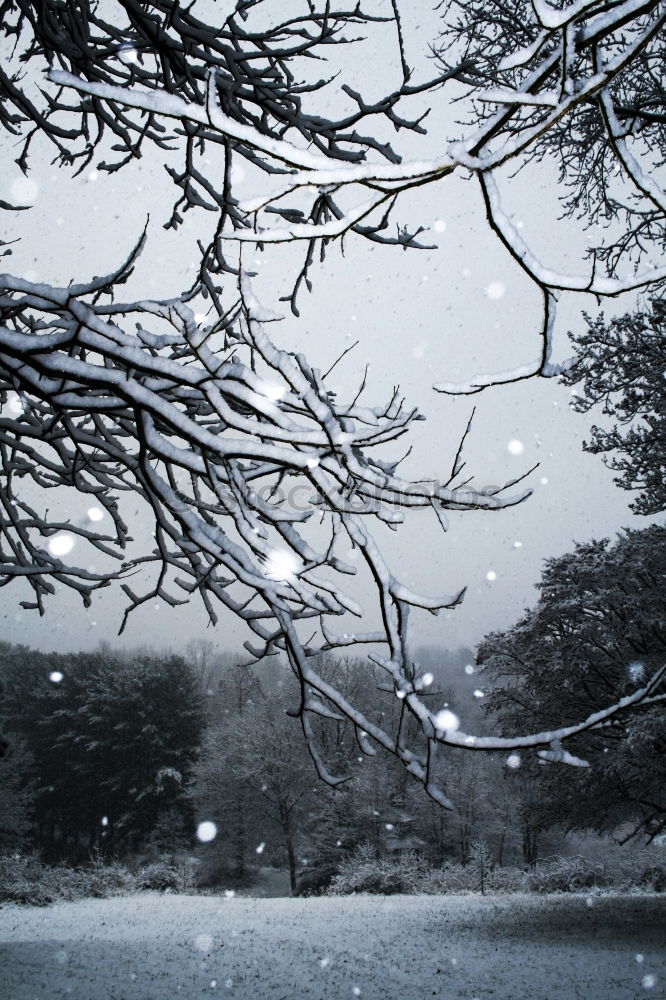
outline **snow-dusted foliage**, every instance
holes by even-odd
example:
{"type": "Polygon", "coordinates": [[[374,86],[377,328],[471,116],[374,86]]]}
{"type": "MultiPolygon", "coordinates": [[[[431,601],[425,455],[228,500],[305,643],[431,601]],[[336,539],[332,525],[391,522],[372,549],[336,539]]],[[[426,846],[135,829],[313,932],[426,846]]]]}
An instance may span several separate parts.
{"type": "MultiPolygon", "coordinates": [[[[397,2],[367,13],[311,3],[286,18],[248,0],[211,7],[209,24],[176,2],[122,4],[111,19],[93,4],[46,5],[24,1],[2,6],[4,31],[14,41],[17,61],[48,71],[42,91],[32,90],[16,75],[0,74],[3,126],[24,138],[19,163],[27,169],[30,143],[38,133],[52,143],[61,161],[85,168],[111,132],[113,155],[96,166],[114,172],[149,145],[183,149],[183,172],[169,168],[179,194],[168,225],[178,228],[185,210],[203,210],[217,217],[214,239],[201,249],[196,285],[167,301],[118,299],[143,244],[114,274],[59,288],[6,274],[0,278],[0,351],[3,579],[28,582],[34,597],[24,605],[40,611],[56,584],[76,589],[88,605],[95,590],[118,580],[128,597],[128,612],[146,601],[185,602],[197,596],[214,622],[220,605],[242,619],[255,636],[247,645],[254,658],[284,651],[300,684],[299,718],[319,773],[335,784],[313,738],[312,718],[351,720],[364,755],[381,746],[395,755],[443,806],[449,802],[430,780],[438,743],[485,751],[541,747],[570,763],[559,742],[650,696],[654,680],[581,722],[520,737],[473,737],[442,721],[419,696],[409,644],[409,608],[436,613],[459,602],[462,592],[430,598],[411,591],[388,565],[377,539],[384,525],[396,527],[410,508],[433,508],[445,528],[447,511],[500,508],[524,499],[526,491],[457,490],[463,463],[458,449],[448,482],[400,478],[396,456],[379,457],[376,449],[406,434],[421,415],[394,394],[381,404],[361,405],[358,397],[338,402],[313,360],[277,347],[270,331],[277,317],[255,299],[248,253],[266,244],[304,242],[302,268],[285,267],[284,297],[297,315],[297,295],[331,241],[347,236],[417,248],[420,226],[387,228],[401,191],[471,173],[484,199],[489,227],[542,293],[543,312],[537,356],[500,375],[477,375],[463,385],[439,384],[441,391],[473,393],[491,384],[556,373],[550,346],[555,303],[561,289],[612,295],[662,282],[666,271],[643,260],[645,242],[662,245],[664,196],[650,172],[661,153],[664,117],[653,110],[662,93],[652,82],[644,101],[643,74],[653,79],[662,49],[663,8],[653,3],[590,1],[565,7],[515,0],[494,10],[470,0],[446,15],[437,75],[418,83],[408,65],[397,2]],[[501,168],[545,156],[553,150],[577,180],[571,210],[590,205],[590,221],[609,206],[629,236],[596,254],[584,274],[564,275],[537,258],[501,206],[501,168]],[[372,102],[343,84],[348,110],[335,119],[326,115],[327,80],[298,79],[295,67],[385,23],[392,24],[399,86],[372,102]],[[396,729],[383,730],[315,670],[312,659],[322,651],[366,643],[381,646],[371,656],[402,703],[396,729]],[[412,118],[401,108],[412,98],[439,100],[449,85],[467,100],[468,123],[462,137],[414,160],[384,141],[381,126],[389,124],[413,140],[425,132],[422,113],[412,118]],[[85,524],[45,517],[21,495],[24,479],[44,491],[65,485],[86,495],[89,513],[85,524]],[[129,558],[122,500],[129,496],[151,513],[156,546],[129,558]],[[605,191],[608,157],[617,164],[641,204],[621,214],[605,191]],[[373,607],[361,608],[340,581],[356,572],[350,548],[371,578],[373,607]],[[307,486],[309,502],[298,511],[276,500],[283,484],[307,486]],[[80,554],[91,545],[117,568],[93,569],[80,554]],[[359,630],[337,633],[330,619],[350,614],[359,618],[359,630]],[[155,583],[142,590],[128,578],[138,568],[154,570],[155,583]],[[581,147],[598,151],[600,180],[579,157],[581,147]],[[257,191],[248,199],[237,188],[246,169],[257,191]],[[417,721],[420,736],[406,739],[408,717],[417,721]],[[194,311],[205,295],[208,319],[194,311]],[[212,149],[219,157],[209,169],[206,154],[212,149]]],[[[490,284],[488,297],[502,296],[501,282],[490,284]]]]}
{"type": "Polygon", "coordinates": [[[582,733],[569,743],[569,751],[556,747],[537,755],[547,764],[569,754],[571,764],[589,762],[590,767],[553,768],[528,759],[515,770],[511,781],[534,780],[532,811],[537,826],[552,824],[554,818],[568,829],[614,830],[624,824],[624,837],[639,833],[651,840],[663,832],[666,814],[663,769],[666,631],[666,528],[655,525],[644,530],[625,533],[611,545],[607,539],[576,546],[575,552],[547,561],[540,588],[540,600],[512,629],[487,636],[478,653],[483,672],[495,681],[486,705],[504,731],[512,732],[517,725],[538,726],[545,718],[562,724],[632,691],[649,675],[655,680],[652,695],[587,733],[582,733]]]}
{"type": "Polygon", "coordinates": [[[345,895],[358,892],[365,892],[385,895],[400,894],[411,894],[420,891],[420,883],[425,877],[427,867],[415,852],[405,852],[396,858],[375,858],[371,845],[365,844],[360,846],[351,858],[347,859],[340,864],[339,871],[331,881],[329,892],[335,895],[345,895]]]}
{"type": "Polygon", "coordinates": [[[596,404],[602,404],[604,414],[614,419],[612,428],[592,426],[592,439],[584,444],[585,450],[602,454],[610,468],[622,474],[613,481],[624,489],[638,492],[637,498],[630,506],[636,513],[648,515],[663,512],[666,508],[666,395],[664,391],[664,373],[666,369],[666,302],[656,298],[649,308],[605,322],[603,315],[594,320],[588,319],[588,329],[574,339],[578,351],[563,376],[566,384],[582,387],[572,396],[572,405],[580,412],[587,412],[596,404]]]}

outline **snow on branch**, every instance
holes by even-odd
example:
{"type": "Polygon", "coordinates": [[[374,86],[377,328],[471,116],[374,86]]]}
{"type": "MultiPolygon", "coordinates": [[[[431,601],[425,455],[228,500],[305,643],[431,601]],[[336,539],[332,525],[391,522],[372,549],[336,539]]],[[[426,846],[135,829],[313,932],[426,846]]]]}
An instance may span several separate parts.
{"type": "MultiPolygon", "coordinates": [[[[666,267],[639,265],[651,235],[664,243],[664,191],[650,175],[664,152],[663,139],[652,139],[635,97],[636,116],[633,120],[617,95],[622,90],[626,103],[642,64],[650,64],[666,19],[658,4],[628,0],[607,7],[599,0],[583,0],[561,9],[543,0],[531,4],[535,23],[524,22],[520,30],[535,37],[514,56],[517,14],[509,4],[491,29],[478,0],[458,2],[462,18],[457,33],[468,31],[476,46],[484,36],[488,45],[478,55],[489,87],[471,70],[469,58],[450,62],[441,55],[443,73],[438,80],[458,79],[484,104],[500,105],[499,109],[476,117],[468,135],[448,144],[443,155],[418,161],[388,156],[368,141],[361,155],[345,162],[340,146],[300,143],[311,136],[296,128],[290,140],[224,111],[225,83],[221,68],[211,61],[206,70],[205,91],[188,100],[152,79],[142,88],[135,79],[121,84],[88,80],[60,69],[48,72],[50,82],[107,103],[203,129],[205,135],[253,153],[257,167],[290,175],[283,186],[232,202],[207,181],[207,193],[224,208],[210,259],[217,255],[219,267],[225,270],[224,257],[236,243],[285,243],[305,241],[309,247],[306,263],[290,296],[294,310],[297,289],[311,268],[314,242],[326,244],[351,232],[383,242],[417,246],[416,233],[399,229],[396,238],[384,233],[399,194],[416,185],[445,183],[452,175],[471,171],[477,178],[491,228],[517,264],[542,293],[541,356],[506,372],[474,376],[459,385],[440,380],[437,391],[466,394],[514,380],[560,373],[551,356],[551,338],[558,292],[581,292],[601,298],[661,284],[666,278],[666,267]],[[506,163],[518,166],[549,151],[569,162],[581,121],[588,122],[593,108],[599,109],[593,131],[597,141],[612,153],[639,198],[647,202],[653,213],[648,220],[627,208],[628,235],[593,255],[591,267],[567,275],[536,256],[502,210],[497,173],[506,163]],[[350,208],[344,194],[359,187],[367,195],[350,208]],[[636,256],[633,275],[618,266],[627,254],[636,256]],[[641,138],[630,148],[631,137],[641,138]]],[[[606,212],[618,217],[618,202],[601,191],[606,212]]],[[[575,182],[585,188],[591,183],[583,170],[575,182]]],[[[398,20],[401,57],[404,61],[403,41],[398,20]]],[[[412,91],[405,80],[402,96],[412,91]]],[[[596,195],[585,202],[594,208],[596,195]]]]}
{"type": "MultiPolygon", "coordinates": [[[[185,300],[121,303],[110,295],[134,259],[101,289],[99,280],[65,290],[4,275],[0,277],[1,437],[3,473],[2,581],[23,580],[34,596],[23,605],[43,612],[56,583],[74,587],[88,604],[97,587],[120,582],[129,602],[125,616],[150,599],[178,605],[198,595],[213,622],[221,605],[242,619],[255,637],[254,655],[283,651],[309,691],[300,710],[305,735],[320,772],[331,778],[319,757],[311,717],[350,719],[366,739],[397,755],[407,769],[436,796],[428,764],[427,740],[485,750],[487,741],[438,731],[413,685],[408,629],[410,607],[435,613],[458,603],[463,593],[431,598],[413,593],[390,570],[370,527],[401,506],[465,510],[499,508],[523,500],[529,490],[508,497],[429,481],[410,482],[384,470],[367,450],[370,430],[389,443],[408,429],[419,414],[385,405],[363,409],[363,421],[327,393],[321,375],[302,357],[277,348],[267,332],[276,319],[257,302],[245,270],[239,280],[240,309],[235,322],[216,334],[201,327],[185,300]],[[375,724],[316,671],[318,653],[370,642],[386,645],[387,656],[375,657],[422,728],[426,748],[409,747],[375,724]],[[77,517],[55,520],[25,503],[24,481],[46,491],[73,487],[90,506],[85,527],[77,517]],[[340,577],[355,572],[340,555],[341,546],[355,546],[376,586],[376,610],[364,608],[341,586],[340,577]],[[124,494],[137,499],[153,518],[155,549],[136,552],[123,517],[124,494]],[[383,628],[338,636],[327,622],[347,614],[378,619],[383,628]],[[302,510],[274,500],[276,488],[306,486],[315,499],[302,510]],[[77,562],[89,544],[117,563],[99,575],[81,569],[77,562]],[[319,509],[325,514],[330,540],[322,546],[321,529],[309,534],[310,514],[319,509]],[[152,572],[154,583],[140,594],[129,581],[138,568],[152,572]],[[306,645],[301,637],[301,624],[312,634],[306,645]]],[[[538,746],[569,734],[561,732],[500,742],[502,747],[538,746]]]]}
{"type": "Polygon", "coordinates": [[[486,0],[460,0],[446,9],[436,77],[413,83],[397,3],[386,18],[310,4],[300,17],[246,24],[254,5],[225,4],[211,25],[167,0],[154,20],[132,17],[123,28],[110,25],[89,5],[89,45],[73,44],[66,7],[25,2],[19,12],[5,11],[20,61],[48,69],[42,105],[0,69],[0,122],[12,133],[30,126],[18,163],[26,170],[31,139],[40,132],[56,147],[58,159],[83,170],[109,131],[117,157],[99,169],[117,171],[148,144],[183,151],[183,171],[168,168],[180,192],[167,227],[178,228],[185,210],[203,208],[218,215],[213,241],[201,250],[198,280],[189,293],[166,300],[120,301],[117,295],[144,241],[114,275],[61,288],[0,275],[0,582],[24,588],[24,607],[41,612],[58,585],[75,589],[87,606],[98,588],[118,583],[129,600],[124,619],[148,600],[175,605],[198,599],[214,624],[222,607],[243,621],[252,635],[246,646],[254,658],[284,652],[301,685],[298,714],[314,763],[325,781],[339,783],[320,753],[315,722],[351,721],[363,746],[392,752],[440,805],[451,806],[435,782],[434,762],[438,745],[481,751],[541,748],[542,758],[582,766],[560,743],[654,697],[663,669],[642,689],[573,726],[507,738],[478,737],[461,732],[451,713],[433,713],[420,693],[410,649],[410,617],[455,608],[464,590],[431,598],[407,587],[389,566],[378,538],[413,509],[435,510],[444,529],[447,511],[497,510],[523,501],[530,491],[455,485],[463,465],[459,446],[450,480],[400,478],[396,460],[377,457],[376,450],[409,432],[420,414],[392,397],[382,405],[337,402],[312,360],[279,347],[270,332],[278,317],[257,302],[243,257],[246,243],[305,243],[306,260],[288,296],[296,313],[296,292],[330,242],[348,234],[403,247],[418,247],[422,226],[388,228],[401,192],[471,173],[491,230],[541,294],[540,349],[515,369],[436,386],[442,392],[475,393],[489,386],[558,372],[551,355],[556,299],[563,290],[608,297],[664,282],[666,269],[645,263],[665,245],[664,198],[651,173],[664,160],[663,7],[652,0],[580,0],[566,7],[510,0],[488,14],[486,0]],[[501,168],[536,163],[554,156],[569,193],[565,211],[592,224],[603,216],[623,230],[615,241],[594,250],[586,273],[566,275],[535,256],[501,208],[501,168]],[[372,103],[344,84],[351,107],[335,119],[314,112],[328,81],[297,82],[293,65],[343,41],[342,28],[393,21],[401,82],[372,103]],[[400,703],[396,726],[378,724],[317,668],[320,653],[367,645],[382,648],[368,656],[400,703]],[[413,139],[424,134],[425,111],[410,119],[397,109],[415,95],[434,101],[453,80],[467,120],[460,138],[414,158],[402,157],[374,127],[378,120],[413,139]],[[130,536],[128,500],[149,514],[153,531],[148,550],[130,536]],[[61,516],[40,506],[66,489],[79,495],[83,516],[61,516]],[[232,166],[242,156],[259,190],[240,199],[232,166]],[[630,180],[635,202],[622,203],[608,183],[611,164],[630,180]],[[367,579],[368,609],[347,582],[359,574],[346,556],[351,546],[367,579]],[[193,302],[201,292],[210,298],[213,323],[197,319],[193,302]],[[213,143],[224,164],[207,168],[206,145],[213,143]],[[359,630],[348,629],[347,618],[361,619],[359,630]],[[88,562],[92,548],[102,570],[88,562]]]}

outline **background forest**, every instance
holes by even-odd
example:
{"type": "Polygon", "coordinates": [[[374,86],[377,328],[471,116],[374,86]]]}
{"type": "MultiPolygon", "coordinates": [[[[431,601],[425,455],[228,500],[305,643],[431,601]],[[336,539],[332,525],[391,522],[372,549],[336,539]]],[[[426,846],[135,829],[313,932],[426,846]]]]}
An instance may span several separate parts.
{"type": "Polygon", "coordinates": [[[283,872],[291,893],[578,887],[603,883],[604,873],[542,860],[578,849],[572,835],[603,835],[601,854],[643,843],[630,883],[664,887],[664,529],[666,454],[664,299],[666,230],[663,6],[652,0],[498,3],[462,0],[431,9],[369,0],[369,8],[243,0],[220,4],[5,0],[1,5],[0,121],[15,174],[0,207],[9,224],[0,244],[13,272],[0,276],[0,583],[12,585],[17,601],[0,650],[1,718],[8,751],[0,772],[0,880],[18,900],[42,864],[68,864],[137,887],[240,889],[269,868],[283,872]],[[605,460],[645,521],[622,531],[570,458],[572,441],[605,460]],[[145,650],[89,641],[98,616],[104,628],[136,629],[145,650]],[[431,622],[459,606],[467,589],[468,646],[431,622]],[[538,599],[517,621],[515,598],[544,555],[538,599]],[[94,620],[68,617],[71,597],[98,608],[94,620]],[[559,482],[523,515],[521,504],[550,478],[559,482]],[[509,545],[532,558],[532,571],[509,564],[509,545]],[[574,431],[575,412],[590,413],[589,441],[574,431]],[[489,529],[501,510],[514,541],[489,529]]]}
{"type": "MultiPolygon", "coordinates": [[[[614,834],[617,841],[662,841],[664,811],[662,758],[666,746],[662,702],[642,703],[571,742],[567,767],[546,750],[538,758],[451,750],[439,766],[438,780],[455,807],[450,812],[428,798],[391,754],[372,754],[346,718],[321,726],[320,745],[332,767],[349,772],[350,780],[333,789],[318,780],[294,717],[299,683],[278,657],[258,668],[244,665],[203,639],[179,655],[143,650],[119,653],[104,644],[95,653],[47,654],[4,643],[0,649],[0,676],[4,684],[3,723],[11,739],[10,765],[0,771],[3,806],[0,831],[4,851],[35,847],[46,861],[152,863],[159,888],[170,879],[161,865],[190,868],[185,882],[203,887],[247,887],[266,866],[288,872],[291,893],[327,890],[409,891],[431,885],[473,887],[502,884],[502,871],[534,867],[540,858],[581,850],[581,838],[566,838],[572,831],[614,834]]],[[[665,528],[653,527],[623,534],[617,541],[591,542],[546,565],[537,604],[510,631],[485,637],[475,661],[471,650],[419,649],[419,682],[423,696],[473,733],[512,732],[521,724],[537,729],[553,711],[552,691],[557,690],[558,723],[565,724],[633,691],[665,654],[664,609],[665,528]]],[[[401,707],[380,675],[352,657],[324,656],[317,667],[328,683],[350,690],[368,718],[381,724],[401,707]]],[[[638,877],[661,887],[664,869],[660,850],[651,857],[639,852],[638,877]]],[[[612,854],[613,839],[584,844],[589,854],[612,854]]]]}

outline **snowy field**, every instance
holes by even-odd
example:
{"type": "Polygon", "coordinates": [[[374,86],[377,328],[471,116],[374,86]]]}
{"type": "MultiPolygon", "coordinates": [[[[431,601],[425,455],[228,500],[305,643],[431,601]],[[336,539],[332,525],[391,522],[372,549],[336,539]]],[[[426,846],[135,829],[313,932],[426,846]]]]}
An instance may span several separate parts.
{"type": "Polygon", "coordinates": [[[666,899],[655,896],[446,897],[416,896],[273,899],[180,896],[145,893],[128,897],[57,904],[44,909],[5,904],[0,910],[0,997],[4,1000],[71,997],[79,1000],[168,1000],[179,995],[190,1000],[223,995],[244,1000],[340,1000],[357,997],[369,1000],[475,1000],[627,1000],[666,996],[666,899]]]}

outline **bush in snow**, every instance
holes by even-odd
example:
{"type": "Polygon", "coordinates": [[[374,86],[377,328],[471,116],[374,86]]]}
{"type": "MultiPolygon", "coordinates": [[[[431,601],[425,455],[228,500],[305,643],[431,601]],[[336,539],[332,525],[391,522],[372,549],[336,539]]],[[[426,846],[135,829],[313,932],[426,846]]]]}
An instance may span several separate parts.
{"type": "Polygon", "coordinates": [[[184,864],[173,864],[163,859],[140,868],[135,879],[136,888],[142,890],[170,890],[176,892],[184,892],[193,887],[194,883],[192,868],[184,864]]]}
{"type": "Polygon", "coordinates": [[[421,891],[418,887],[427,869],[424,863],[415,852],[406,852],[399,857],[388,859],[376,859],[372,845],[362,844],[351,857],[341,862],[337,875],[332,878],[329,890],[331,894],[338,895],[362,892],[391,895],[400,893],[411,894],[421,891]]]}
{"type": "Polygon", "coordinates": [[[102,898],[135,888],[135,879],[127,869],[116,863],[105,865],[98,862],[86,867],[70,868],[63,865],[51,866],[43,864],[36,853],[22,854],[17,852],[10,855],[0,856],[0,901],[15,902],[31,905],[47,905],[58,900],[70,901],[93,896],[102,898]]]}
{"type": "Polygon", "coordinates": [[[546,860],[528,874],[528,886],[530,890],[540,893],[565,892],[575,892],[595,887],[603,887],[609,884],[609,879],[602,863],[594,861],[583,857],[578,856],[568,858],[556,857],[546,860]]]}
{"type": "Polygon", "coordinates": [[[438,868],[424,871],[418,882],[417,891],[428,894],[462,893],[475,891],[477,879],[473,870],[470,866],[465,866],[457,862],[449,862],[438,868]]]}
{"type": "Polygon", "coordinates": [[[528,883],[529,873],[522,869],[513,867],[498,868],[498,867],[489,872],[487,880],[487,889],[493,892],[524,892],[528,891],[528,883]]]}

